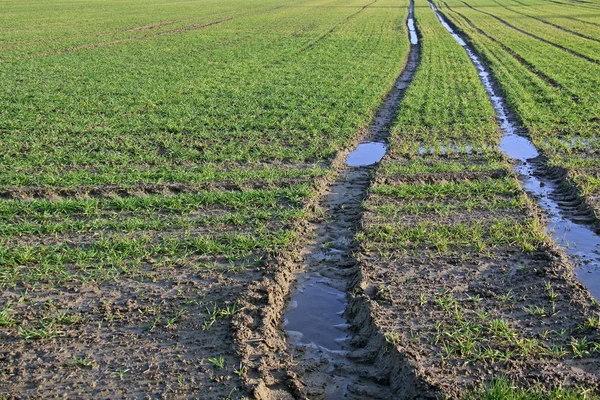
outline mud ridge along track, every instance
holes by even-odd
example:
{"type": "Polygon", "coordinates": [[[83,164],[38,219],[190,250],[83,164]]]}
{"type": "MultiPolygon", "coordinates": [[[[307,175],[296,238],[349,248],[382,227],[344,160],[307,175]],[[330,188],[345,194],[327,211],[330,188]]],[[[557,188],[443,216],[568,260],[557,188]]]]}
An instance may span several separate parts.
{"type": "MultiPolygon", "coordinates": [[[[360,273],[354,253],[358,248],[354,238],[362,217],[362,204],[372,180],[376,163],[354,167],[343,164],[348,151],[339,153],[332,164],[338,175],[329,182],[321,181],[320,196],[310,206],[316,211],[314,220],[300,228],[309,238],[295,254],[281,257],[273,262],[277,264],[277,275],[254,284],[242,305],[248,311],[234,320],[237,344],[244,364],[249,366],[246,383],[257,398],[339,398],[349,396],[355,398],[392,398],[417,396],[423,393],[431,393],[431,388],[420,381],[403,355],[387,347],[384,336],[372,322],[370,300],[359,290],[360,273]],[[310,337],[287,341],[282,329],[284,311],[290,308],[287,299],[292,291],[292,298],[312,284],[320,285],[324,292],[330,290],[341,294],[340,303],[347,303],[343,317],[348,323],[343,327],[348,336],[339,344],[340,350],[333,351],[312,344],[302,343],[310,337]]],[[[420,44],[412,45],[403,70],[375,117],[362,141],[385,142],[403,96],[412,79],[420,60],[420,44]]],[[[322,324],[328,321],[313,321],[308,314],[306,324],[322,324]]]]}

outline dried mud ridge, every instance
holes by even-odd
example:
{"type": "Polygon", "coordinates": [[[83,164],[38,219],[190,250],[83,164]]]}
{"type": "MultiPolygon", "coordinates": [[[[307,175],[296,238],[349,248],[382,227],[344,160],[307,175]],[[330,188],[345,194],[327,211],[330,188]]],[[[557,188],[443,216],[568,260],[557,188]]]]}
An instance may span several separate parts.
{"type": "Polygon", "coordinates": [[[185,183],[177,182],[155,183],[137,183],[129,185],[113,184],[103,184],[91,186],[76,186],[69,188],[45,186],[11,187],[0,188],[0,199],[7,200],[48,200],[57,201],[67,199],[104,199],[138,197],[153,195],[160,195],[164,196],[184,194],[193,194],[203,191],[228,191],[261,190],[280,187],[284,185],[291,186],[308,182],[308,178],[283,178],[271,181],[266,181],[258,179],[238,181],[224,180],[212,182],[185,183]]]}
{"type": "MultiPolygon", "coordinates": [[[[419,380],[404,355],[388,346],[383,335],[372,321],[371,301],[360,289],[361,275],[358,263],[353,254],[359,250],[354,238],[360,226],[363,213],[362,204],[374,175],[375,166],[349,167],[343,164],[348,151],[338,154],[332,165],[338,173],[333,182],[320,181],[320,196],[308,207],[315,211],[313,220],[298,228],[309,237],[295,253],[274,260],[276,274],[253,285],[242,305],[247,312],[234,319],[236,342],[244,364],[249,367],[245,383],[252,394],[259,399],[311,398],[362,398],[366,399],[412,397],[434,392],[430,387],[419,380]],[[341,351],[333,351],[286,338],[283,329],[283,318],[294,283],[300,285],[310,280],[321,281],[347,295],[347,304],[343,316],[347,320],[346,339],[340,342],[341,351]]],[[[420,57],[420,44],[412,45],[402,73],[374,118],[363,140],[384,142],[389,134],[389,127],[396,116],[399,104],[417,68],[420,57]]]]}

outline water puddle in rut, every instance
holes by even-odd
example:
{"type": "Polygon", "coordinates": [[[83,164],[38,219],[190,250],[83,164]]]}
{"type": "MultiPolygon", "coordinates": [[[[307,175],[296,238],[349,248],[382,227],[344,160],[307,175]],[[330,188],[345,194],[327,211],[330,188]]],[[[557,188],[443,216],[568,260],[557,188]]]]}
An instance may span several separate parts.
{"type": "Polygon", "coordinates": [[[341,316],[346,306],[346,297],[345,293],[328,285],[326,279],[312,278],[298,286],[285,314],[285,328],[292,342],[320,347],[328,351],[338,351],[342,349],[340,344],[347,336],[342,330],[346,325],[347,321],[341,316]]]}
{"type": "Polygon", "coordinates": [[[369,166],[378,163],[383,158],[387,151],[387,147],[385,143],[377,142],[365,142],[359,144],[357,148],[349,154],[346,160],[346,164],[352,167],[369,166]]]}
{"type": "Polygon", "coordinates": [[[500,142],[500,150],[512,159],[518,161],[515,169],[522,183],[524,189],[538,204],[546,213],[548,218],[548,225],[547,230],[554,240],[577,264],[575,271],[579,279],[596,299],[600,299],[600,238],[590,226],[572,221],[566,213],[566,207],[561,205],[554,199],[559,192],[558,184],[538,173],[536,164],[528,161],[540,155],[530,139],[519,135],[516,121],[510,115],[503,97],[498,94],[491,79],[489,72],[478,56],[462,38],[455,32],[438,11],[434,4],[430,2],[431,7],[442,24],[465,50],[476,67],[496,112],[499,123],[504,135],[500,142]]]}
{"type": "Polygon", "coordinates": [[[409,34],[410,40],[411,45],[415,45],[418,44],[418,37],[415,25],[414,18],[414,6],[415,5],[411,4],[409,10],[409,17],[407,21],[407,25],[409,30],[409,34]]]}

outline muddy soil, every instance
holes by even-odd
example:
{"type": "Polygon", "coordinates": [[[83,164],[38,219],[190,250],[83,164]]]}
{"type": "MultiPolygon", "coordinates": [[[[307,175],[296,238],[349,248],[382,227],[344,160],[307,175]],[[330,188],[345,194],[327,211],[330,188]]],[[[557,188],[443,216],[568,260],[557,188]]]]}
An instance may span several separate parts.
{"type": "MultiPolygon", "coordinates": [[[[234,344],[233,317],[242,318],[246,313],[239,301],[249,287],[270,271],[264,260],[269,258],[269,249],[255,249],[242,254],[199,247],[192,251],[176,246],[167,251],[165,245],[181,239],[180,245],[191,237],[199,240],[234,233],[242,233],[251,237],[256,224],[210,223],[209,217],[228,216],[236,211],[225,207],[206,207],[191,210],[145,209],[124,210],[101,208],[98,214],[91,215],[71,210],[68,215],[86,228],[95,221],[125,221],[133,217],[142,222],[144,211],[153,222],[165,218],[190,218],[190,227],[175,224],[155,231],[150,224],[128,232],[114,228],[69,230],[53,234],[25,234],[5,235],[0,242],[4,256],[1,267],[3,291],[0,295],[0,397],[15,398],[69,397],[74,398],[236,398],[248,397],[241,378],[245,370],[234,344]],[[81,258],[75,254],[88,254],[91,258],[81,258]],[[89,253],[94,247],[100,254],[89,253]],[[138,238],[145,238],[140,247],[138,238]],[[110,247],[119,242],[124,246],[110,247]]],[[[34,212],[29,215],[17,215],[15,225],[27,221],[35,225],[59,223],[64,214],[40,216],[34,212]]],[[[191,186],[155,186],[146,189],[171,196],[196,192],[191,186]]],[[[263,226],[271,232],[281,229],[288,231],[292,222],[270,218],[263,226]]],[[[54,200],[53,205],[69,204],[73,196],[54,200]]],[[[15,204],[26,207],[28,200],[9,200],[15,204]]],[[[287,197],[280,204],[284,209],[289,206],[287,197]]],[[[103,188],[102,193],[113,192],[111,187],[103,188]]],[[[141,191],[134,196],[143,197],[149,193],[141,191]]]]}
{"type": "MultiPolygon", "coordinates": [[[[456,398],[501,375],[523,386],[542,384],[546,387],[580,385],[597,392],[600,382],[600,329],[586,326],[587,320],[600,318],[600,309],[575,276],[566,256],[549,241],[542,242],[530,253],[515,244],[492,246],[481,252],[469,246],[439,250],[405,243],[391,250],[384,241],[367,240],[362,242],[360,261],[362,277],[360,286],[371,302],[374,322],[391,347],[406,357],[418,377],[447,397],[456,398]],[[581,353],[576,352],[574,343],[583,343],[581,353]]],[[[368,232],[384,224],[392,223],[408,229],[424,222],[444,225],[490,223],[496,219],[509,217],[515,221],[543,218],[541,213],[531,202],[525,209],[493,209],[457,210],[444,215],[429,213],[387,215],[380,212],[378,205],[392,205],[401,209],[408,200],[373,194],[368,200],[362,231],[368,232]]],[[[478,176],[456,173],[441,177],[424,174],[377,176],[375,184],[403,185],[407,182],[443,182],[498,179],[485,174],[478,176]]],[[[462,198],[450,198],[442,201],[460,205],[462,198]]],[[[411,161],[399,159],[385,161],[403,163],[411,161]]],[[[466,162],[474,156],[464,155],[466,162]]]]}
{"type": "Polygon", "coordinates": [[[240,364],[231,340],[230,317],[223,314],[222,310],[232,310],[241,292],[258,274],[252,273],[231,275],[217,271],[200,271],[182,265],[150,271],[145,278],[135,279],[124,276],[101,284],[76,282],[50,286],[46,284],[24,285],[2,291],[2,303],[16,326],[3,326],[1,330],[0,356],[1,362],[0,393],[11,398],[69,397],[74,398],[169,398],[177,397],[238,398],[243,392],[241,381],[234,371],[240,364]],[[223,366],[217,365],[222,356],[223,366]]]}

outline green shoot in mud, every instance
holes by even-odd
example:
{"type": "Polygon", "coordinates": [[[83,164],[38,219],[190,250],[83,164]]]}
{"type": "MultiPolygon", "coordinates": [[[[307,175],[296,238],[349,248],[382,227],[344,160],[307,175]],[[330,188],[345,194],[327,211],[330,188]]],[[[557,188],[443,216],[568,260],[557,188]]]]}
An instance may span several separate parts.
{"type": "Polygon", "coordinates": [[[220,356],[215,358],[216,357],[209,358],[208,361],[214,365],[217,369],[223,369],[225,366],[225,360],[223,356],[221,354],[220,356]]]}
{"type": "Polygon", "coordinates": [[[471,400],[549,400],[555,399],[568,400],[581,400],[598,399],[589,390],[576,388],[557,388],[549,390],[539,386],[523,388],[518,383],[512,382],[506,378],[501,377],[495,379],[477,391],[466,395],[464,399],[471,400]]]}
{"type": "Polygon", "coordinates": [[[85,368],[89,368],[93,366],[93,360],[89,359],[89,358],[73,356],[73,365],[78,367],[85,368]]]}

